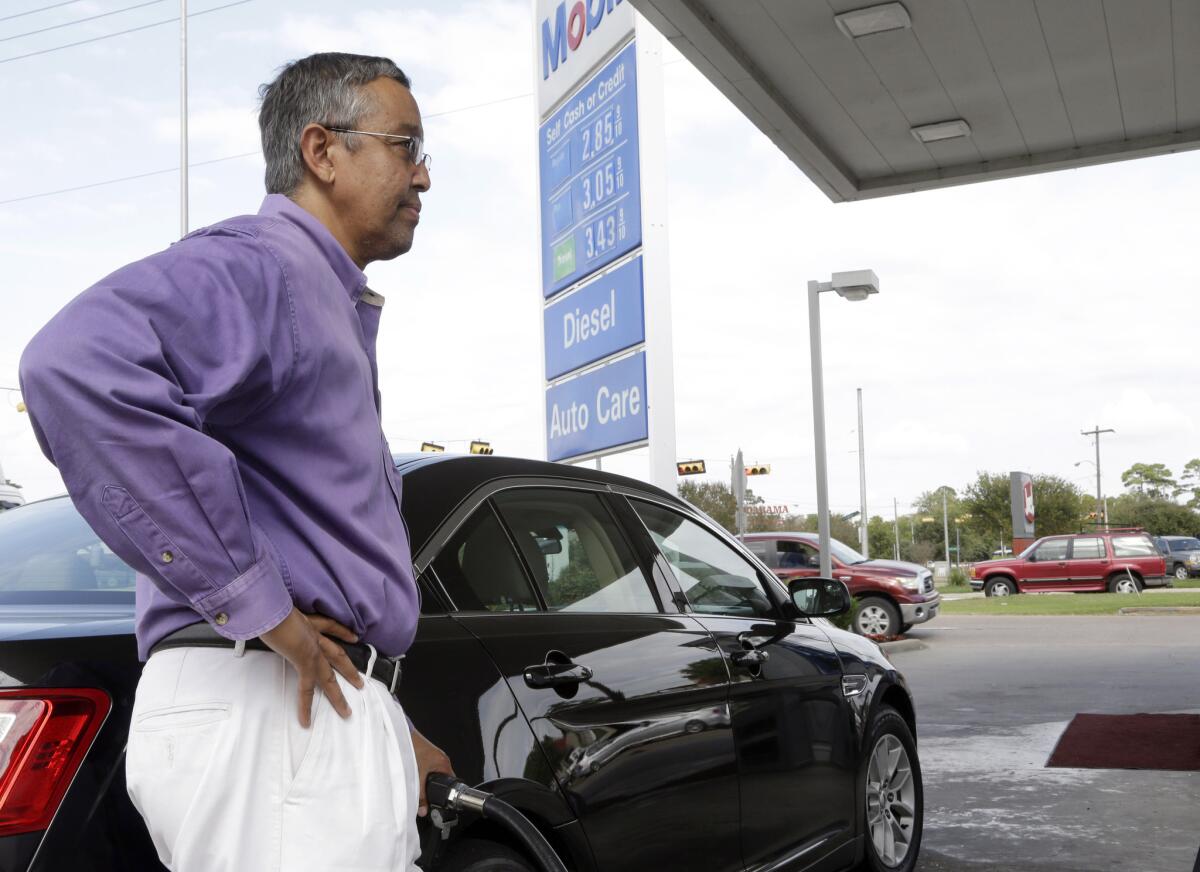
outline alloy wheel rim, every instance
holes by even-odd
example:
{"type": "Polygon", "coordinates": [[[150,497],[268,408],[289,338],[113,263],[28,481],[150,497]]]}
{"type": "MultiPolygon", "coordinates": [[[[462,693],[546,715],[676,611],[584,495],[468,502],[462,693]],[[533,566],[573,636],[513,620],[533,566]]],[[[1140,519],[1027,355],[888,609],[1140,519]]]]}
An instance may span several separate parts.
{"type": "Polygon", "coordinates": [[[906,857],[913,841],[916,819],[916,790],[909,758],[903,745],[897,737],[886,733],[876,743],[869,758],[866,785],[866,820],[876,855],[887,866],[899,865],[906,857]]]}
{"type": "Polygon", "coordinates": [[[1175,572],[1175,578],[1182,580],[1186,580],[1188,577],[1188,570],[1183,567],[1178,567],[1175,572]]]}
{"type": "Polygon", "coordinates": [[[1117,582],[1116,591],[1119,593],[1127,594],[1136,592],[1136,584],[1131,580],[1126,578],[1117,582]]]}
{"type": "Polygon", "coordinates": [[[1011,592],[1007,584],[1003,582],[997,582],[993,588],[993,596],[1008,596],[1011,592]]]}
{"type": "Polygon", "coordinates": [[[888,630],[889,618],[885,610],[881,606],[869,605],[859,611],[858,622],[861,632],[866,635],[882,635],[888,630]]]}

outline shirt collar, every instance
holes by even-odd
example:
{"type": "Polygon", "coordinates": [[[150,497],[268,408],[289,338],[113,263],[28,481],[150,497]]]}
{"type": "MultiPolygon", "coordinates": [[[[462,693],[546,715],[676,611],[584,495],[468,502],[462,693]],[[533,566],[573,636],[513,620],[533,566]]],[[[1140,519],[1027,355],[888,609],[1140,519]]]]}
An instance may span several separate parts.
{"type": "Polygon", "coordinates": [[[309,238],[329,264],[353,301],[357,302],[366,286],[367,278],[332,234],[315,216],[282,194],[270,194],[264,200],[257,214],[283,219],[298,227],[309,238]]]}

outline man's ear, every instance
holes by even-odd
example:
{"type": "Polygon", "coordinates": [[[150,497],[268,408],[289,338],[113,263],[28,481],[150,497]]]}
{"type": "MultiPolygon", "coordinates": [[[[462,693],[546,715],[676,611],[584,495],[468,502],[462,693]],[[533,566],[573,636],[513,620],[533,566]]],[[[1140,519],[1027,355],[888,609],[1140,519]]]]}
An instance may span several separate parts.
{"type": "Polygon", "coordinates": [[[311,122],[302,130],[300,138],[300,147],[302,158],[309,173],[323,183],[330,184],[334,181],[335,173],[334,164],[329,151],[336,144],[333,135],[326,128],[311,122]]]}

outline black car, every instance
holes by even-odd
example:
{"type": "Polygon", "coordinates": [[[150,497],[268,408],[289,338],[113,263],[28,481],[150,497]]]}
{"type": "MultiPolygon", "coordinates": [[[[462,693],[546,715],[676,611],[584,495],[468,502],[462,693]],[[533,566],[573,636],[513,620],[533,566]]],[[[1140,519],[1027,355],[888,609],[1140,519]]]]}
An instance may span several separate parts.
{"type": "MultiPolygon", "coordinates": [[[[412,721],[449,754],[460,777],[502,797],[536,823],[572,870],[827,870],[853,868],[907,872],[915,866],[921,838],[923,803],[912,700],[903,680],[874,643],[803,615],[814,581],[797,581],[793,600],[772,573],[730,536],[679,498],[634,480],[579,467],[505,458],[422,455],[396,457],[423,600],[417,638],[405,661],[401,700],[412,721]]],[[[125,790],[123,756],[139,666],[133,635],[133,573],[98,540],[65,497],[30,504],[0,516],[0,870],[150,870],[162,868],[125,790]]],[[[532,867],[494,824],[464,821],[452,830],[437,870],[526,870],[532,867]]]]}

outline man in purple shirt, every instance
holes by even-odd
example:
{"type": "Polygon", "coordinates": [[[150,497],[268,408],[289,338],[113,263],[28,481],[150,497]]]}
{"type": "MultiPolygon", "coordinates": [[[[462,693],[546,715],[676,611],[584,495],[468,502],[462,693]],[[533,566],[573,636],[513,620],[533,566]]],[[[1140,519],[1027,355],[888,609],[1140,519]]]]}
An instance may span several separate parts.
{"type": "Polygon", "coordinates": [[[392,692],[416,627],[420,604],[394,467],[381,427],[375,346],[383,298],[366,286],[365,265],[408,252],[430,182],[419,111],[404,73],[386,58],[321,53],[290,64],[263,91],[260,118],[268,195],[257,215],[234,218],[192,233],[166,250],[120,269],[73,300],[33,339],[20,362],[22,387],[39,443],[61,472],[74,503],[105,542],[138,571],[136,640],[146,664],[137,694],[127,753],[128,786],[165,864],[175,870],[324,869],[415,869],[418,789],[428,771],[450,771],[446,756],[407,724],[392,692]]]}

